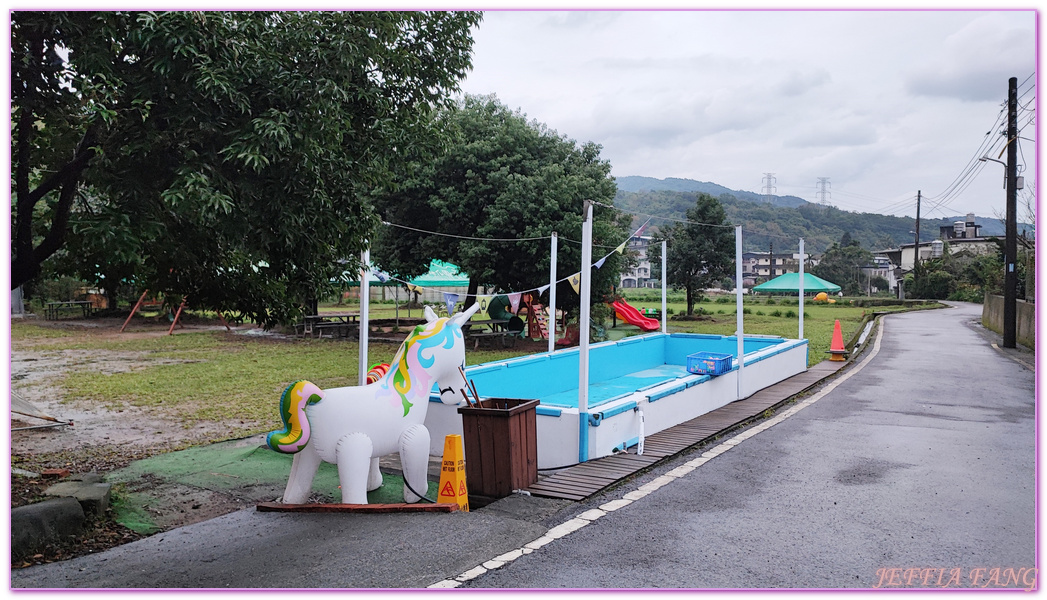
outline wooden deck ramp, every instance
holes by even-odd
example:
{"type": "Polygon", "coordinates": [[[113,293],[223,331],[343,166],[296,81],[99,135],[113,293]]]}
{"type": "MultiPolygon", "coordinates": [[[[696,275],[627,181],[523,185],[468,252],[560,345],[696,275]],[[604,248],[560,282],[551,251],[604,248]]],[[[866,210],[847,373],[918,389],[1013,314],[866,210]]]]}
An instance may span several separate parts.
{"type": "Polygon", "coordinates": [[[526,489],[531,495],[580,501],[644,469],[652,466],[737,425],[758,416],[762,413],[813,387],[834,374],[847,363],[825,360],[811,367],[806,371],[759,391],[748,398],[734,402],[709,413],[646,437],[643,456],[626,453],[604,457],[546,474],[540,472],[538,481],[526,489]]]}

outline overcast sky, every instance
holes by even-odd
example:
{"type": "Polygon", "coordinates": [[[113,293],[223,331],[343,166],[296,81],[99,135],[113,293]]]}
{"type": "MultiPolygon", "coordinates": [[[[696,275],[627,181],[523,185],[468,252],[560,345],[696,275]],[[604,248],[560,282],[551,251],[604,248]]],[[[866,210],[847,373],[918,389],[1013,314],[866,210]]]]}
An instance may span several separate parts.
{"type": "Polygon", "coordinates": [[[598,143],[615,176],[677,177],[717,183],[729,188],[764,193],[767,173],[774,173],[776,193],[818,202],[818,178],[828,178],[829,203],[846,210],[915,216],[917,189],[924,195],[921,216],[938,218],[971,212],[988,218],[1004,212],[1003,164],[974,161],[991,147],[994,159],[1003,147],[1008,78],[1018,78],[1021,133],[1019,163],[1026,165],[1026,193],[1033,191],[1035,178],[1036,16],[1034,11],[601,11],[530,11],[488,11],[475,34],[474,69],[463,84],[464,93],[497,95],[503,103],[577,141],[598,143]]]}

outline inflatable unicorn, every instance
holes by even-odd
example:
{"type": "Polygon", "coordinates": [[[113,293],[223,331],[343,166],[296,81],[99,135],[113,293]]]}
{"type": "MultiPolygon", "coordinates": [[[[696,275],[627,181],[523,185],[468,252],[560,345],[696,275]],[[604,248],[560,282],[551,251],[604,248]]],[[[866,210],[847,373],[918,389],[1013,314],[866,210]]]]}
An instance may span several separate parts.
{"type": "Polygon", "coordinates": [[[323,390],[308,381],[298,381],[285,390],[279,403],[285,429],[268,434],[266,443],[275,451],[295,454],[282,502],[289,504],[303,504],[310,493],[313,479],[321,461],[337,464],[343,504],[367,504],[366,492],[382,486],[382,475],[379,469],[379,457],[399,451],[405,482],[403,493],[405,502],[417,502],[427,491],[430,435],[424,424],[433,382],[439,382],[441,402],[456,405],[463,398],[467,384],[464,376],[465,348],[462,326],[480,308],[478,303],[450,318],[438,318],[429,306],[425,308],[426,324],[415,328],[400,347],[384,376],[372,384],[323,390]]]}

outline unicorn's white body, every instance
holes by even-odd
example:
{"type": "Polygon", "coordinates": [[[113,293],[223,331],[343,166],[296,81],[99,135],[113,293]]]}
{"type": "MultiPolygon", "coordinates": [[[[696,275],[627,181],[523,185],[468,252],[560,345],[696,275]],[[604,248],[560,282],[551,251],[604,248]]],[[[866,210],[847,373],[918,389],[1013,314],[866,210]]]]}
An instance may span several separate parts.
{"type": "Polygon", "coordinates": [[[281,400],[281,411],[286,429],[269,433],[268,442],[273,450],[295,453],[283,502],[289,504],[303,504],[309,496],[313,479],[321,461],[337,464],[343,504],[367,504],[366,493],[381,486],[382,476],[379,470],[379,457],[399,452],[405,481],[404,498],[405,502],[417,502],[427,491],[430,436],[424,424],[432,382],[439,382],[442,402],[457,405],[463,396],[466,384],[461,367],[465,366],[464,339],[460,326],[476,312],[477,304],[466,311],[449,318],[438,318],[430,308],[426,308],[427,323],[410,334],[398,351],[387,374],[373,384],[322,390],[308,382],[298,382],[289,387],[281,400]]]}

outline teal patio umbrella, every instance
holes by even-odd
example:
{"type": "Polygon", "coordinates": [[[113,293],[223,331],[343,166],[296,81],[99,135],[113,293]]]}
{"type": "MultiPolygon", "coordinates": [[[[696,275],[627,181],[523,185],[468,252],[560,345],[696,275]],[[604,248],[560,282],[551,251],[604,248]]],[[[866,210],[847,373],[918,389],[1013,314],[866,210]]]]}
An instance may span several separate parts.
{"type": "MultiPolygon", "coordinates": [[[[754,287],[751,290],[757,292],[782,293],[788,292],[799,293],[799,273],[787,273],[754,287]]],[[[804,293],[837,292],[841,290],[840,286],[808,273],[804,273],[804,293]]]]}

